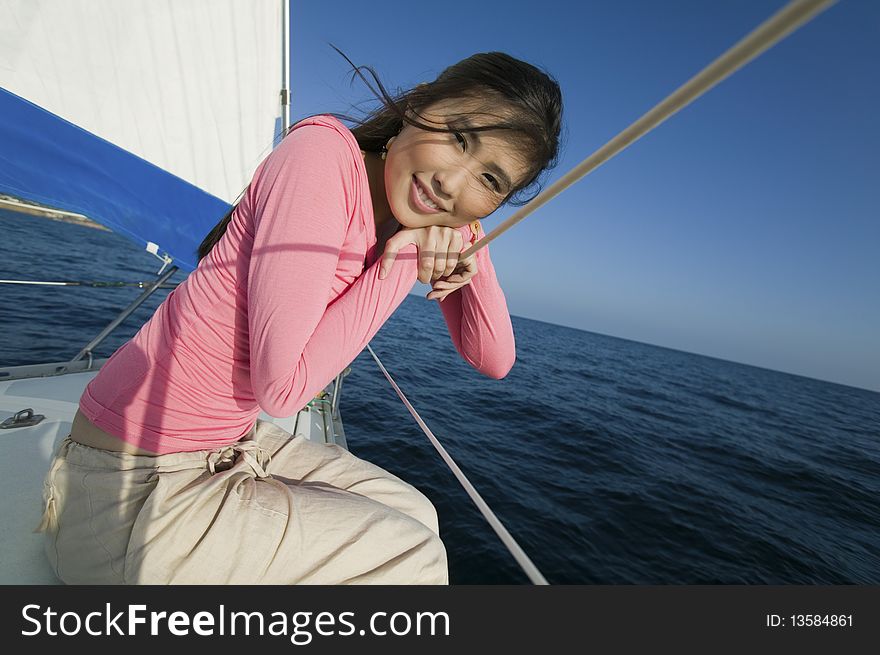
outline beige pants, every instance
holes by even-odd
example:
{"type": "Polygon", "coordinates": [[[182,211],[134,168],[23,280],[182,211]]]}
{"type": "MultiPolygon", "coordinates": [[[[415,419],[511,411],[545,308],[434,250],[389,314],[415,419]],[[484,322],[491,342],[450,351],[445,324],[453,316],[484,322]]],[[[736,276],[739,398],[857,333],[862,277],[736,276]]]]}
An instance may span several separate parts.
{"type": "Polygon", "coordinates": [[[45,532],[46,553],[59,579],[71,584],[448,584],[446,552],[439,535],[436,511],[430,501],[412,485],[339,447],[310,442],[301,436],[294,437],[272,423],[260,420],[242,441],[221,449],[153,456],[140,456],[92,448],[66,438],[59,446],[44,485],[45,512],[38,530],[45,532]]]}

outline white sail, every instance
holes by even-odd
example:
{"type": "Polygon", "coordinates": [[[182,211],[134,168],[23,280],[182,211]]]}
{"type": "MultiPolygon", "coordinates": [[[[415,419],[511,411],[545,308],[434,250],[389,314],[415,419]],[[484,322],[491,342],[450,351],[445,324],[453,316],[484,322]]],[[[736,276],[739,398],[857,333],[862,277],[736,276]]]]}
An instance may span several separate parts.
{"type": "Polygon", "coordinates": [[[231,204],[251,178],[256,166],[269,152],[280,124],[282,75],[282,0],[0,0],[0,86],[40,107],[144,159],[231,204]]]}

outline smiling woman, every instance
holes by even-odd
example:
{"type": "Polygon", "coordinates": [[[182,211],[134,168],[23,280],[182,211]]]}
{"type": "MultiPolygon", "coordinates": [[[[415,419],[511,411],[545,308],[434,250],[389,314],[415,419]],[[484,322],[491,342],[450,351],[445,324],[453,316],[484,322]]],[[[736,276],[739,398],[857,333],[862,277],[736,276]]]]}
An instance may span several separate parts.
{"type": "Polygon", "coordinates": [[[459,263],[463,242],[479,234],[479,220],[529,186],[556,156],[561,108],[559,86],[537,68],[501,53],[478,54],[444,71],[437,80],[400,96],[352,131],[330,113],[298,120],[257,168],[242,198],[199,246],[199,267],[166,299],[136,335],[115,352],[85,388],[71,433],[59,448],[47,478],[43,522],[48,554],[58,577],[69,583],[448,583],[446,555],[434,504],[411,484],[339,447],[312,443],[257,418],[262,410],[276,418],[295,415],[363,350],[412,289],[415,280],[437,278],[434,291],[455,348],[477,371],[493,379],[505,378],[516,360],[514,334],[506,302],[486,248],[459,263]],[[82,472],[102,471],[99,484],[83,485],[82,472]]]}
{"type": "MultiPolygon", "coordinates": [[[[329,115],[357,124],[351,130],[362,151],[369,176],[374,218],[379,233],[385,231],[392,220],[406,227],[433,225],[460,227],[485,217],[504,205],[523,206],[541,192],[539,177],[558,163],[563,107],[561,89],[551,75],[528,63],[501,52],[477,53],[445,69],[434,81],[421,84],[392,97],[369,65],[358,67],[340,50],[334,47],[371,89],[372,85],[360,69],[369,71],[377,86],[382,105],[363,119],[333,113],[329,115]],[[423,194],[443,211],[419,203],[423,194]]],[[[198,250],[200,260],[224,234],[234,207],[205,238],[198,250]]]]}

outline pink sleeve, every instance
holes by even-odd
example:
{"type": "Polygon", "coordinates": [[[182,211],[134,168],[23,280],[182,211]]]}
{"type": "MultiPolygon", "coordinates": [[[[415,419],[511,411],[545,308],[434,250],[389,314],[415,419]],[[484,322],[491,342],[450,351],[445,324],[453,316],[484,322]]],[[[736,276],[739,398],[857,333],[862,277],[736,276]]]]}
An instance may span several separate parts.
{"type": "Polygon", "coordinates": [[[401,249],[401,257],[384,280],[378,280],[378,260],[328,307],[327,300],[347,229],[361,200],[353,153],[342,135],[327,126],[307,125],[294,130],[262,163],[247,194],[254,216],[255,232],[248,279],[248,315],[251,385],[259,406],[273,417],[290,416],[301,409],[342,370],[353,361],[410,291],[418,275],[415,243],[401,249]]]}
{"type": "MultiPolygon", "coordinates": [[[[494,379],[503,379],[512,368],[516,359],[514,334],[506,302],[489,255],[489,245],[476,252],[478,273],[472,278],[469,284],[448,295],[439,305],[446,321],[451,338],[457,350],[466,361],[483,374],[494,379]]],[[[465,240],[465,248],[469,247],[472,234],[470,226],[464,226],[461,230],[465,240]]]]}

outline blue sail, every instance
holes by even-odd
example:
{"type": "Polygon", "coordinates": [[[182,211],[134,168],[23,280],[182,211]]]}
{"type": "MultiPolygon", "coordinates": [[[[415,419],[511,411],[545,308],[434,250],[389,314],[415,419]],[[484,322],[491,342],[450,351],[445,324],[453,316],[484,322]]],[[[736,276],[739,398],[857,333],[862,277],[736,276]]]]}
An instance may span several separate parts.
{"type": "Polygon", "coordinates": [[[0,189],[1,193],[84,215],[133,241],[144,249],[148,241],[158,244],[160,253],[167,253],[181,269],[194,270],[197,264],[196,251],[201,240],[229,209],[229,204],[147,161],[67,121],[0,87],[0,189]]]}

